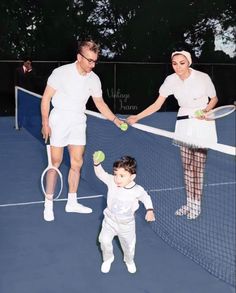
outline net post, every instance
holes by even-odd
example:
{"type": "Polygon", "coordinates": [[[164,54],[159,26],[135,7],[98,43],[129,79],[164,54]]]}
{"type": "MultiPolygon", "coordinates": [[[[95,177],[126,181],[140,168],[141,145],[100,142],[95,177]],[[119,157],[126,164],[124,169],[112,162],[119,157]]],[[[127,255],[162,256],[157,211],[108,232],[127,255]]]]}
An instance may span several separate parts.
{"type": "Polygon", "coordinates": [[[19,87],[15,86],[15,129],[18,130],[19,130],[18,119],[18,88],[19,87]]]}

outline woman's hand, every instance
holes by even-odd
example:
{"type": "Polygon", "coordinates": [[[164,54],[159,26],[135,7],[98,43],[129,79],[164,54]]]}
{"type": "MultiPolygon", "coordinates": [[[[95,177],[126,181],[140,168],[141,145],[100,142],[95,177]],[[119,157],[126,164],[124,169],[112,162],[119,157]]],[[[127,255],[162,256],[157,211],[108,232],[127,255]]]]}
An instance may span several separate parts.
{"type": "Polygon", "coordinates": [[[135,123],[137,123],[138,119],[138,116],[136,115],[133,115],[129,116],[126,120],[127,123],[131,125],[135,123]]]}

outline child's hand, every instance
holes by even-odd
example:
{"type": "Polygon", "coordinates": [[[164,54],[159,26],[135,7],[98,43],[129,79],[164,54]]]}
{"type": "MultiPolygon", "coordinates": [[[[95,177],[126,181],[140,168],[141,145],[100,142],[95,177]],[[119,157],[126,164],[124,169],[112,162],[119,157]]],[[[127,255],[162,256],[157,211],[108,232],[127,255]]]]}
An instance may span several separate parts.
{"type": "Polygon", "coordinates": [[[98,165],[99,163],[99,162],[96,158],[95,152],[93,155],[93,159],[94,165],[98,165]]]}
{"type": "Polygon", "coordinates": [[[95,159],[95,154],[93,154],[93,161],[94,165],[97,165],[98,163],[95,159]]]}
{"type": "Polygon", "coordinates": [[[155,215],[153,210],[149,210],[146,212],[145,219],[148,223],[149,222],[155,221],[155,215]]]}

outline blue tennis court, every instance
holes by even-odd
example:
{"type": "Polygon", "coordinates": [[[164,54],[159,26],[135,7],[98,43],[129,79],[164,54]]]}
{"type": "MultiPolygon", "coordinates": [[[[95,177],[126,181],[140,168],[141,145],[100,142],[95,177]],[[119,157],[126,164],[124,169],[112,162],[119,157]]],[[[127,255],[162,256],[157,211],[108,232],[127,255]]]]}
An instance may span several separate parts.
{"type": "MultiPolygon", "coordinates": [[[[231,293],[235,291],[235,157],[213,151],[209,154],[204,192],[205,196],[202,216],[194,222],[174,217],[174,211],[183,199],[183,183],[180,175],[181,169],[177,148],[166,138],[157,139],[154,135],[144,133],[131,127],[124,133],[119,131],[111,124],[104,120],[99,122],[93,117],[88,119],[88,137],[81,182],[78,195],[82,203],[93,208],[93,213],[88,215],[64,213],[66,188],[55,205],[55,221],[49,224],[43,220],[43,198],[40,186],[40,175],[46,164],[45,147],[39,139],[38,130],[33,121],[28,129],[15,130],[13,117],[0,118],[0,157],[1,165],[0,178],[1,182],[0,211],[1,246],[0,291],[6,293],[30,292],[38,293],[91,292],[108,293],[112,292],[137,293],[167,293],[171,292],[186,293],[231,293]],[[107,158],[103,166],[110,172],[112,161],[121,155],[131,154],[137,158],[139,168],[137,179],[149,192],[154,202],[156,213],[156,222],[148,225],[143,219],[144,211],[141,206],[137,215],[137,240],[136,255],[137,273],[132,275],[127,272],[118,242],[114,242],[115,259],[109,274],[100,273],[101,255],[97,239],[102,219],[102,212],[105,205],[105,186],[95,177],[92,166],[92,152],[98,149],[103,149],[107,158]]],[[[235,114],[228,117],[219,121],[217,127],[220,143],[235,145],[235,114]]],[[[175,113],[158,113],[143,122],[146,124],[173,132],[175,113]]],[[[61,169],[65,179],[68,170],[67,155],[65,152],[65,161],[61,169]]]]}

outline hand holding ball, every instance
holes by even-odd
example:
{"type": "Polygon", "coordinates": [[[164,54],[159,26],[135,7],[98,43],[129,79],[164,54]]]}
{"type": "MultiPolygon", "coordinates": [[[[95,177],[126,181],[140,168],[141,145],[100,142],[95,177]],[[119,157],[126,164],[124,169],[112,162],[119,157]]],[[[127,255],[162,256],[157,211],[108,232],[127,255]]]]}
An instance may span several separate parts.
{"type": "Polygon", "coordinates": [[[105,155],[102,151],[98,150],[100,151],[96,151],[93,155],[93,158],[94,162],[98,163],[99,164],[105,160],[105,155]]]}
{"type": "Polygon", "coordinates": [[[195,117],[198,117],[196,118],[203,116],[205,115],[203,114],[205,114],[203,110],[198,110],[194,112],[195,117]]]}
{"type": "Polygon", "coordinates": [[[120,129],[123,131],[126,131],[128,128],[128,124],[127,123],[123,123],[120,125],[120,129]]]}

